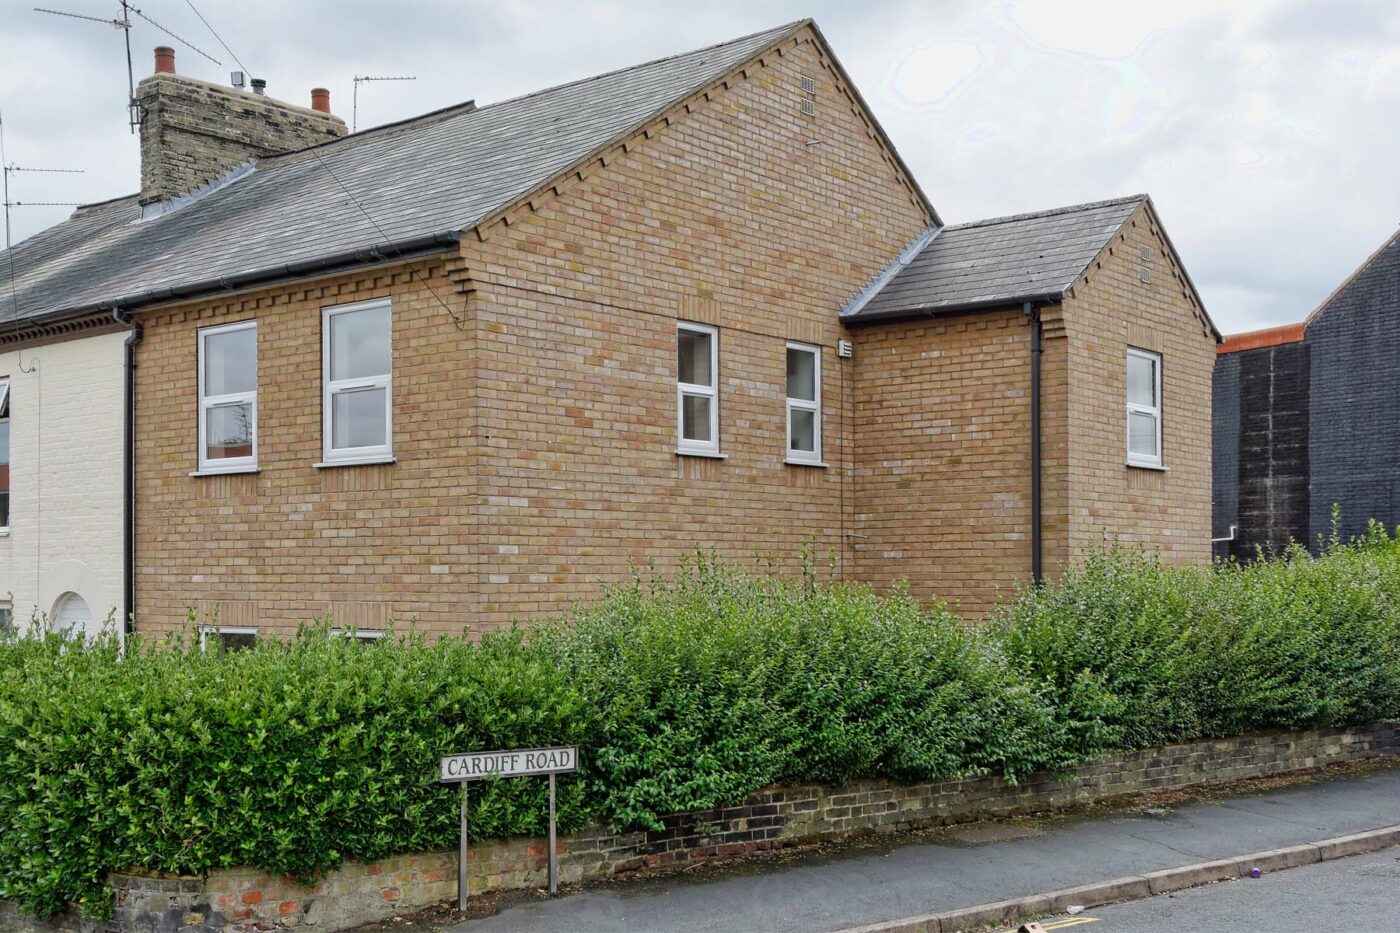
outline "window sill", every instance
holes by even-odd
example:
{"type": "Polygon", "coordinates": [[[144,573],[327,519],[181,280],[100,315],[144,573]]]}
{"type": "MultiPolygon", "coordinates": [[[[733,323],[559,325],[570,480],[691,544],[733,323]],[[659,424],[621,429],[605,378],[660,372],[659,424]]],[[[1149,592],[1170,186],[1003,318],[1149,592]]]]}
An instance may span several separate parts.
{"type": "Polygon", "coordinates": [[[1126,461],[1125,465],[1131,469],[1138,469],[1157,472],[1169,472],[1169,468],[1161,464],[1153,464],[1130,461],[1126,461]]]}
{"type": "Polygon", "coordinates": [[[0,528],[0,538],[6,538],[10,536],[10,529],[7,527],[3,528],[0,528]]]}
{"type": "Polygon", "coordinates": [[[790,466],[822,468],[823,469],[829,468],[829,464],[822,461],[802,460],[789,458],[785,460],[785,464],[790,466]]]}
{"type": "Polygon", "coordinates": [[[191,477],[205,477],[229,475],[250,474],[256,474],[261,472],[260,467],[256,466],[225,469],[207,469],[192,471],[188,474],[191,477]]]}
{"type": "Polygon", "coordinates": [[[323,469],[356,466],[388,464],[396,463],[396,458],[392,455],[382,455],[369,457],[324,461],[313,464],[314,469],[323,469]]]}
{"type": "Polygon", "coordinates": [[[678,449],[675,452],[677,456],[690,457],[695,457],[724,460],[728,458],[726,454],[715,452],[709,452],[692,450],[678,449]]]}

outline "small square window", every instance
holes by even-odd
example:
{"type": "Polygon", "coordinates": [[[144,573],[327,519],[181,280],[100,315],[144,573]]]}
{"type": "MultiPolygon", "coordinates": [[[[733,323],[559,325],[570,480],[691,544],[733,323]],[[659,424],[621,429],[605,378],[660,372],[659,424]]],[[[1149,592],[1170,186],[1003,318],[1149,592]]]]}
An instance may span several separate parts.
{"type": "Polygon", "coordinates": [[[215,646],[224,651],[240,651],[253,649],[256,645],[259,630],[249,627],[233,627],[212,625],[200,627],[200,649],[206,651],[215,646]]]}
{"type": "Polygon", "coordinates": [[[386,632],[383,630],[331,628],[332,637],[340,637],[351,638],[360,644],[372,644],[384,638],[386,632]]]}

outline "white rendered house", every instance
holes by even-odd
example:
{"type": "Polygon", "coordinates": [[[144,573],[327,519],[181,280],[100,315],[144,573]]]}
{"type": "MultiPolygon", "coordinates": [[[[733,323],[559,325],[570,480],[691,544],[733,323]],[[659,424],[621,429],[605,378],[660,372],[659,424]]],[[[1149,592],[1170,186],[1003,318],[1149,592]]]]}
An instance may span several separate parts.
{"type": "Polygon", "coordinates": [[[126,328],[80,331],[62,339],[26,341],[0,352],[0,393],[5,397],[0,413],[0,620],[23,632],[38,625],[93,634],[105,627],[121,632],[124,609],[124,405],[126,328]]]}

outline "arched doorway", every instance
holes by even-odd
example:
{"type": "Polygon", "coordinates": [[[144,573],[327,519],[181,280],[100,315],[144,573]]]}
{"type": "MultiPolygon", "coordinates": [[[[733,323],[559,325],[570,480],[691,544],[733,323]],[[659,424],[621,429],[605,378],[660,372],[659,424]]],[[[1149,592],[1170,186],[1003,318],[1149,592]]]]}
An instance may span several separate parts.
{"type": "Polygon", "coordinates": [[[89,638],[92,634],[92,621],[90,609],[84,600],[74,592],[65,593],[57,602],[52,617],[51,628],[54,632],[89,638]]]}

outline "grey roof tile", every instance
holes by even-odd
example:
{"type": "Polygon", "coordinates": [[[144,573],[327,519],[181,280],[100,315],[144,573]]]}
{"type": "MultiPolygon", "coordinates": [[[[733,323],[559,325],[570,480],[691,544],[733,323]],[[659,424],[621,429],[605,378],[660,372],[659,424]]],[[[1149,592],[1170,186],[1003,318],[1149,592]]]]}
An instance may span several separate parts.
{"type": "Polygon", "coordinates": [[[843,321],[858,323],[1013,304],[1028,300],[1060,298],[1140,205],[1147,202],[1146,194],[1129,197],[943,227],[914,258],[877,290],[852,303],[842,314],[843,321]]]}
{"type": "Polygon", "coordinates": [[[173,211],[143,221],[134,196],[79,210],[69,219],[18,244],[0,262],[0,321],[59,319],[71,313],[156,299],[163,289],[182,295],[223,280],[238,281],[343,254],[462,231],[542,184],[626,132],[712,82],[808,23],[802,21],[692,52],[601,75],[480,108],[461,106],[291,153],[259,160],[252,172],[173,211]],[[7,280],[12,260],[14,300],[7,280]]]}

